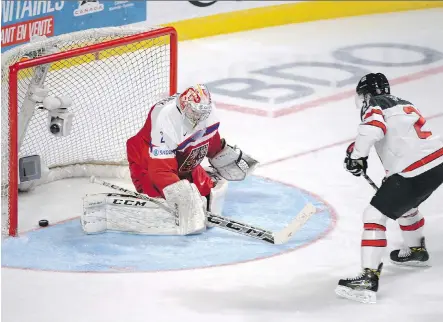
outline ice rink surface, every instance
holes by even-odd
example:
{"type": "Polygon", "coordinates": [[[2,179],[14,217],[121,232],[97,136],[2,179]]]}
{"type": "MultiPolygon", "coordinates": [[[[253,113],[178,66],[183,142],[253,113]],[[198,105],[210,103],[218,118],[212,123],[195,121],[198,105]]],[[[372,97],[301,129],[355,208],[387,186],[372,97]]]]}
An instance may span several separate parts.
{"type": "MultiPolygon", "coordinates": [[[[334,230],[318,241],[279,256],[233,265],[201,269],[164,272],[128,273],[88,273],[50,272],[2,268],[2,322],[151,321],[228,321],[232,322],[299,321],[416,321],[435,322],[443,320],[443,245],[441,231],[443,224],[443,187],[420,207],[426,219],[425,232],[433,267],[424,269],[397,268],[386,261],[381,278],[377,305],[366,305],[336,298],[334,290],[339,278],[353,276],[359,271],[361,229],[361,215],[373,194],[372,188],[361,178],[355,178],[344,171],[342,164],[346,148],[355,136],[359,118],[352,94],[356,81],[347,79],[355,73],[357,81],[362,72],[384,72],[392,83],[391,93],[413,102],[427,119],[434,132],[443,135],[443,109],[440,96],[443,86],[443,10],[439,9],[341,19],[277,27],[186,42],[179,45],[179,90],[194,82],[208,83],[219,105],[220,133],[230,142],[235,143],[262,162],[256,174],[312,192],[332,206],[338,215],[334,230]],[[248,86],[263,90],[253,92],[248,86]]],[[[58,217],[49,219],[54,222],[78,216],[65,206],[65,200],[42,199],[40,204],[51,203],[60,209],[58,217]]],[[[378,185],[383,177],[383,170],[376,155],[370,154],[368,174],[378,185]]],[[[401,246],[400,233],[396,223],[391,221],[388,225],[388,251],[401,246]]],[[[38,207],[20,218],[20,228],[26,230],[33,228],[40,215],[38,207]]],[[[76,182],[67,180],[72,192],[65,198],[73,198],[78,187],[76,182]]]]}

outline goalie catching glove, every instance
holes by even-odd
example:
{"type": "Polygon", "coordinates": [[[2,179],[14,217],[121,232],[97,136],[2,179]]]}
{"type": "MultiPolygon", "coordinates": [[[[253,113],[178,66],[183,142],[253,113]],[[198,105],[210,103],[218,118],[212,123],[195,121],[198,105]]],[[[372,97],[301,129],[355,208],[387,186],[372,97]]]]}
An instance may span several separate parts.
{"type": "Polygon", "coordinates": [[[254,159],[248,155],[244,153],[236,146],[231,146],[224,143],[223,149],[212,158],[208,160],[210,164],[213,168],[215,168],[219,175],[225,179],[229,181],[239,181],[244,180],[246,176],[252,173],[258,165],[258,161],[254,159]]]}

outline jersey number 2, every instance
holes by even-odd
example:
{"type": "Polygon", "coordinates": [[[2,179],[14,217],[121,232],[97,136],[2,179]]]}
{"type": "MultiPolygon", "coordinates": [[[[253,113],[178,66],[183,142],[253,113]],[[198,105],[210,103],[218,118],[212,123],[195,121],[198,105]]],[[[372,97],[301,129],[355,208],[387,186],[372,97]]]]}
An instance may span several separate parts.
{"type": "Polygon", "coordinates": [[[403,109],[406,114],[416,113],[419,117],[417,121],[414,125],[415,130],[417,134],[420,139],[425,139],[432,135],[432,132],[428,131],[422,131],[421,129],[426,122],[424,118],[414,107],[410,106],[405,106],[403,109]]]}

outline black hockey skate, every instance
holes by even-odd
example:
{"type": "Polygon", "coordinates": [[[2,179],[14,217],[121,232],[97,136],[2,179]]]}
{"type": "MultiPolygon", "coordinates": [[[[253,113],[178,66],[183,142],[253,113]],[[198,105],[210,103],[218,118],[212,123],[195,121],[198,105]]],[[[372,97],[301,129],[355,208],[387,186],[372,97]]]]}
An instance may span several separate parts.
{"type": "Polygon", "coordinates": [[[345,298],[364,303],[376,303],[376,293],[378,289],[379,278],[383,265],[381,262],[377,270],[373,269],[365,268],[361,274],[357,277],[344,279],[340,279],[338,285],[335,290],[335,293],[340,296],[345,298]]]}
{"type": "Polygon", "coordinates": [[[420,246],[416,247],[411,247],[407,249],[395,250],[390,253],[391,262],[397,265],[410,266],[415,266],[419,267],[430,266],[429,261],[429,255],[426,249],[425,240],[423,236],[420,241],[420,246]]]}

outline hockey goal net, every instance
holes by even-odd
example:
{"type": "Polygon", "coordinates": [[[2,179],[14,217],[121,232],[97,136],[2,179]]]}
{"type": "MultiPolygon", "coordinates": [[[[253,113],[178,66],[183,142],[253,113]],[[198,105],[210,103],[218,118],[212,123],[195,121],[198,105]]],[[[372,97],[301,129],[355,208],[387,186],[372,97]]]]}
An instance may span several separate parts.
{"type": "Polygon", "coordinates": [[[158,28],[111,27],[109,28],[93,29],[35,41],[12,49],[2,55],[1,164],[2,230],[2,236],[15,236],[18,231],[18,204],[20,197],[19,188],[28,187],[64,178],[97,175],[124,177],[128,174],[125,142],[142,127],[151,105],[161,98],[175,93],[177,89],[177,33],[172,27],[158,28]],[[38,94],[46,91],[48,97],[65,97],[73,103],[63,111],[73,115],[70,133],[63,136],[63,129],[56,135],[50,131],[52,110],[45,108],[38,94]],[[30,156],[38,156],[44,170],[40,179],[21,183],[20,159],[30,156]]]}

